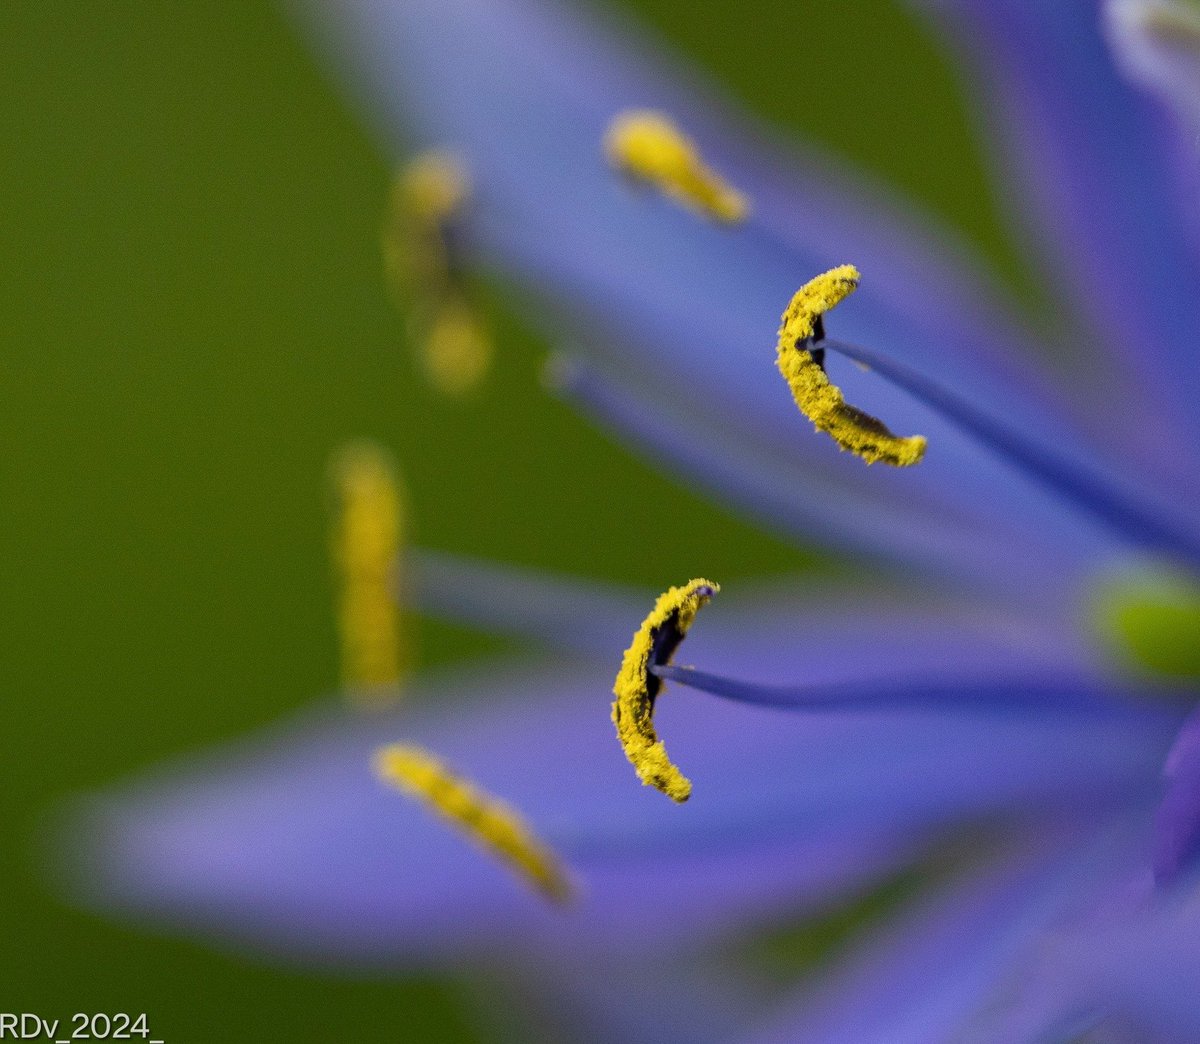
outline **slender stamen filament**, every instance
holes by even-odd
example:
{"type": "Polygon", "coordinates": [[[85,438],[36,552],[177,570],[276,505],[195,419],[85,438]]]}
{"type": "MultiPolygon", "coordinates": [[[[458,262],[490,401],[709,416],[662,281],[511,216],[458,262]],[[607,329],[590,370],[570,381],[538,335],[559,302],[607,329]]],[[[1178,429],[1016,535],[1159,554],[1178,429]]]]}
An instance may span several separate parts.
{"type": "Polygon", "coordinates": [[[444,393],[459,396],[477,387],[489,368],[493,348],[485,325],[472,304],[472,296],[455,243],[472,193],[465,169],[453,155],[440,150],[428,150],[400,170],[394,179],[382,239],[386,279],[400,300],[408,304],[412,312],[412,337],[429,380],[444,393]]]}
{"type": "Polygon", "coordinates": [[[1096,676],[1048,669],[1030,673],[947,676],[867,676],[847,681],[772,685],[719,676],[691,668],[663,664],[649,668],[654,675],[730,701],[803,713],[819,713],[832,711],[935,710],[961,713],[1022,714],[1036,713],[1078,715],[1144,714],[1145,708],[1126,698],[1119,688],[1111,688],[1096,676]]]}
{"type": "Polygon", "coordinates": [[[414,745],[394,744],[382,748],[375,754],[374,767],[379,778],[430,807],[486,851],[505,863],[533,888],[554,903],[564,904],[572,898],[573,890],[564,866],[554,852],[538,838],[526,820],[514,808],[459,776],[428,751],[414,745]]]}
{"type": "Polygon", "coordinates": [[[719,222],[736,223],[745,219],[750,209],[746,197],[705,164],[695,144],[663,113],[650,110],[631,110],[620,114],[611,121],[604,143],[605,151],[613,167],[635,181],[651,186],[684,206],[719,222]]]}
{"type": "Polygon", "coordinates": [[[410,665],[404,626],[394,589],[401,545],[402,513],[399,483],[391,458],[383,449],[370,443],[357,443],[343,449],[334,459],[331,469],[336,504],[331,541],[332,558],[337,580],[338,616],[343,688],[348,694],[371,703],[386,702],[396,697],[410,665]]]}
{"type": "Polygon", "coordinates": [[[613,690],[616,698],[612,707],[612,718],[625,753],[644,785],[653,786],[681,804],[690,797],[691,783],[670,760],[653,724],[654,703],[662,687],[662,680],[651,671],[654,666],[668,664],[694,621],[696,614],[719,590],[719,586],[705,579],[695,579],[682,587],[672,587],[659,597],[653,609],[640,626],[624,656],[613,690]]]}
{"type": "Polygon", "coordinates": [[[859,363],[943,416],[982,445],[1018,466],[1021,470],[1136,545],[1182,557],[1194,563],[1200,563],[1200,536],[1194,523],[1140,486],[1089,461],[1082,451],[1073,452],[1051,437],[1038,438],[999,415],[989,413],[950,387],[878,351],[832,339],[822,340],[822,347],[859,363]]]}
{"type": "Polygon", "coordinates": [[[798,407],[818,430],[828,433],[842,449],[855,453],[869,464],[880,461],[900,468],[920,462],[927,442],[923,436],[898,437],[878,419],[846,403],[840,389],[831,383],[823,367],[823,350],[818,346],[824,335],[821,317],[857,288],[860,273],[852,266],[844,265],[819,275],[796,292],[783,316],[778,338],[777,365],[788,384],[798,407]]]}

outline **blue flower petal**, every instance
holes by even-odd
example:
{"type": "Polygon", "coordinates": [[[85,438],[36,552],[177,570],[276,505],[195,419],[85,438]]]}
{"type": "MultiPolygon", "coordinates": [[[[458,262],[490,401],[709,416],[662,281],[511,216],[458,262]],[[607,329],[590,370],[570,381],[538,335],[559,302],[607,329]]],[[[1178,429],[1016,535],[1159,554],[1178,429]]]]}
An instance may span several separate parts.
{"type": "MultiPolygon", "coordinates": [[[[1015,1032],[1007,1009],[1022,1000],[1025,979],[1038,977],[1036,958],[1047,934],[1060,930],[1128,864],[1128,847],[1119,837],[1033,832],[906,912],[883,930],[869,934],[857,951],[799,995],[760,1033],[751,1038],[753,1044],[825,1044],[844,1041],[856,1044],[929,1044],[953,1041],[1018,1043],[1036,1038],[1015,1032]]],[[[1038,1028],[1060,1027],[1062,1010],[1054,1006],[1039,1009],[1038,1028]]]]}
{"type": "MultiPolygon", "coordinates": [[[[1103,33],[1097,0],[917,0],[944,14],[982,83],[981,95],[995,120],[996,158],[1011,170],[1015,209],[1029,216],[1034,239],[1061,278],[1063,288],[1087,323],[1088,357],[1095,363],[1101,350],[1108,353],[1116,400],[1132,405],[1129,414],[1151,424],[1150,439],[1172,446],[1172,430],[1184,433],[1195,446],[1200,422],[1193,405],[1200,397],[1200,293],[1200,260],[1183,233],[1185,214],[1176,207],[1175,161],[1152,102],[1117,73],[1103,33]]],[[[1140,438],[1134,425],[1125,432],[1132,445],[1140,438]]],[[[1179,467],[1192,467],[1193,461],[1180,453],[1179,467]]]]}
{"type": "MultiPolygon", "coordinates": [[[[887,476],[873,469],[874,486],[847,483],[844,463],[860,470],[862,465],[832,456],[800,462],[793,454],[724,423],[715,423],[708,407],[679,402],[669,389],[647,390],[647,382],[633,374],[616,374],[577,358],[562,357],[554,366],[554,385],[587,415],[621,434],[629,442],[739,510],[790,538],[861,553],[962,584],[1018,594],[1022,601],[1052,602],[1074,592],[1083,571],[1111,550],[1110,535],[1089,531],[1066,512],[1056,512],[1042,526],[1023,526],[1007,512],[997,510],[988,490],[975,489],[970,504],[940,501],[919,485],[901,498],[887,476]]],[[[810,431],[797,431],[795,439],[809,439],[810,431]]]]}
{"type": "Polygon", "coordinates": [[[613,586],[424,549],[411,551],[405,563],[400,599],[408,606],[428,616],[447,619],[493,633],[516,635],[552,649],[607,657],[627,643],[639,617],[650,603],[646,592],[623,590],[613,586]]]}
{"type": "Polygon", "coordinates": [[[94,902],[281,952],[345,960],[382,961],[493,949],[519,938],[548,947],[655,947],[815,903],[886,873],[940,827],[967,817],[1023,812],[1033,803],[1046,814],[1085,815],[1137,797],[1166,743],[1166,731],[1153,723],[985,721],[917,714],[805,718],[783,729],[776,714],[668,693],[659,700],[660,731],[697,786],[692,802],[681,809],[636,782],[612,734],[606,678],[561,666],[545,672],[450,677],[417,693],[413,712],[386,717],[327,710],[182,770],[176,769],[91,805],[72,843],[87,852],[74,876],[94,902]],[[417,741],[524,812],[541,835],[565,857],[580,881],[581,902],[566,911],[551,908],[444,824],[372,778],[370,756],[379,744],[398,739],[417,741]]]}
{"type": "Polygon", "coordinates": [[[1118,65],[1132,83],[1145,90],[1166,109],[1168,127],[1165,132],[1173,159],[1174,191],[1182,231],[1189,236],[1194,256],[1200,256],[1200,137],[1200,11],[1176,0],[1109,0],[1105,5],[1108,38],[1118,65]]]}
{"type": "Polygon", "coordinates": [[[881,352],[835,340],[826,340],[823,347],[863,364],[934,409],[975,438],[1068,500],[1074,507],[1119,532],[1134,546],[1179,557],[1200,567],[1200,520],[1180,515],[1171,503],[1140,487],[1132,478],[1087,458],[1080,449],[1014,426],[1005,416],[990,415],[950,387],[895,360],[881,352]]]}
{"type": "Polygon", "coordinates": [[[920,241],[906,252],[908,225],[848,182],[837,191],[822,186],[839,177],[824,163],[820,178],[805,175],[812,163],[787,163],[788,178],[775,174],[760,145],[731,134],[710,114],[721,107],[688,76],[674,89],[612,43],[610,35],[543,0],[356,0],[315,7],[343,61],[389,138],[403,125],[417,125],[419,138],[461,150],[479,186],[472,236],[482,250],[539,292],[566,306],[577,336],[592,349],[646,374],[649,388],[671,388],[705,414],[711,426],[748,434],[799,465],[824,460],[852,487],[886,490],[895,502],[927,494],[957,514],[1004,513],[1071,546],[1082,539],[1104,545],[1036,485],[907,396],[861,374],[837,375],[851,397],[895,426],[928,434],[932,448],[922,467],[902,476],[866,472],[859,461],[841,458],[800,419],[772,364],[778,316],[798,285],[832,263],[853,259],[868,276],[838,322],[838,332],[860,343],[876,344],[949,381],[1013,423],[1050,434],[1072,427],[1064,396],[1030,379],[1038,367],[1018,355],[1026,341],[962,287],[967,279],[920,241]],[[608,120],[621,109],[648,104],[679,113],[718,167],[728,171],[756,201],[758,218],[771,232],[711,227],[666,202],[632,193],[605,166],[599,147],[608,120]]]}
{"type": "MultiPolygon", "coordinates": [[[[161,774],[124,793],[93,800],[80,810],[67,851],[77,859],[72,887],[97,905],[283,955],[343,962],[421,961],[501,952],[516,940],[572,954],[582,948],[655,949],[705,931],[751,922],[789,908],[800,910],[878,877],[910,856],[919,837],[910,832],[902,842],[891,828],[821,839],[744,828],[727,810],[683,820],[674,844],[596,844],[589,827],[600,815],[613,827],[629,821],[648,839],[677,811],[656,793],[638,787],[612,733],[606,692],[565,669],[537,677],[526,674],[449,679],[437,696],[444,705],[386,718],[327,708],[219,754],[161,774]],[[377,745],[398,738],[424,743],[455,768],[526,813],[542,836],[566,858],[581,890],[578,902],[564,909],[551,906],[434,815],[375,780],[369,763],[377,745]],[[687,842],[722,833],[725,846],[687,842]],[[474,702],[460,700],[458,689],[473,690],[474,702]]],[[[721,727],[709,720],[690,731],[706,736],[710,776],[723,773],[712,757],[721,727]]],[[[752,722],[750,730],[734,728],[753,747],[764,730],[752,722]]]]}
{"type": "Polygon", "coordinates": [[[1103,1027],[1110,1021],[1127,1034],[1117,1039],[1187,1044],[1200,1038],[1200,1008],[1196,1003],[1196,984],[1200,978],[1200,890],[1195,873],[1181,878],[1170,895],[1147,895],[1148,890],[1133,886],[1101,903],[1088,925],[1046,941],[1039,974],[1046,987],[1039,1003],[1029,1006],[1045,1023],[1056,1010],[1103,1027]]]}
{"type": "Polygon", "coordinates": [[[1155,878],[1162,884],[1169,884],[1183,871],[1191,868],[1200,852],[1200,711],[1192,715],[1181,729],[1166,763],[1167,788],[1157,814],[1154,853],[1155,878]]]}
{"type": "MultiPolygon", "coordinates": [[[[855,684],[902,671],[959,677],[1012,672],[1013,663],[1046,678],[1093,676],[1098,667],[1090,634],[1078,632],[1071,617],[1042,604],[1016,609],[989,600],[920,589],[858,576],[838,580],[804,574],[728,586],[704,616],[704,627],[687,643],[687,654],[710,664],[750,663],[754,677],[797,678],[816,684],[855,684]]],[[[624,647],[656,594],[518,566],[418,549],[407,565],[408,585],[399,593],[406,605],[459,624],[520,638],[554,650],[568,648],[612,664],[614,653],[624,647]]]]}
{"type": "Polygon", "coordinates": [[[1197,155],[1196,129],[1200,127],[1200,15],[1193,6],[1173,0],[1106,0],[1105,9],[1109,38],[1121,67],[1131,80],[1154,93],[1175,116],[1186,139],[1184,147],[1193,158],[1197,155]]]}

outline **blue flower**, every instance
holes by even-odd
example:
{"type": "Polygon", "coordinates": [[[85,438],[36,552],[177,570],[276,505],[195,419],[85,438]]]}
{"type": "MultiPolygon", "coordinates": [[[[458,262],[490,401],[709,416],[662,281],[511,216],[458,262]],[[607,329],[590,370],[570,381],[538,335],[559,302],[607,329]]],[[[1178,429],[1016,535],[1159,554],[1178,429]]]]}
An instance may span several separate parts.
{"type": "Polygon", "coordinates": [[[1042,322],[1015,312],[947,240],[822,156],[773,147],[697,78],[552,0],[310,0],[302,9],[397,156],[425,147],[452,150],[473,188],[455,244],[528,289],[557,344],[556,386],[587,413],[671,468],[780,533],[858,555],[871,571],[844,589],[727,591],[699,624],[684,668],[653,660],[651,673],[678,685],[656,708],[658,730],[696,787],[685,809],[635,784],[605,715],[616,656],[648,606],[624,593],[426,554],[414,567],[419,605],[542,642],[555,654],[539,668],[496,665],[423,679],[405,708],[369,716],[326,705],[277,730],[91,803],[83,884],[97,903],[285,954],[347,963],[458,959],[512,953],[631,1030],[645,1014],[688,1041],[751,1032],[752,1013],[699,992],[687,965],[665,960],[862,890],[956,836],[970,841],[937,886],[754,1027],[755,1040],[836,1041],[1047,1040],[1095,1031],[1133,1040],[1199,1038],[1200,731],[1193,654],[1167,646],[1172,626],[1194,645],[1200,546],[1200,210],[1197,198],[1200,38],[1195,13],[1162,0],[941,0],[929,4],[962,43],[987,103],[998,154],[1048,306],[1042,322]],[[517,809],[571,870],[577,901],[555,908],[371,774],[376,749],[399,737],[419,742],[517,809]],[[924,460],[906,469],[868,468],[808,428],[773,365],[773,330],[797,285],[850,260],[863,272],[861,286],[804,344],[853,402],[928,443],[924,460]],[[669,113],[751,209],[744,223],[714,222],[614,176],[600,149],[615,116],[641,110],[669,113]],[[1094,603],[1105,607],[1116,645],[1184,672],[1170,684],[1118,668],[1092,625],[1094,603]],[[1121,581],[1136,558],[1157,571],[1121,581]]]}

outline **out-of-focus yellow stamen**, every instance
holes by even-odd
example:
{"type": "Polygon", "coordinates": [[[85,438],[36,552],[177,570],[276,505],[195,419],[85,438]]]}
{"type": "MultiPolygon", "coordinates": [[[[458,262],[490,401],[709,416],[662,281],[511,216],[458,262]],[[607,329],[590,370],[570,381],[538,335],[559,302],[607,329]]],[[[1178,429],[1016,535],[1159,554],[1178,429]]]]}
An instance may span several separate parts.
{"type": "Polygon", "coordinates": [[[654,702],[664,683],[649,670],[651,666],[669,663],[674,652],[689,630],[697,613],[719,590],[719,585],[704,579],[695,579],[681,587],[672,587],[659,597],[653,609],[640,626],[624,656],[613,690],[616,698],[612,707],[612,718],[625,753],[644,785],[652,785],[677,802],[685,802],[690,795],[691,783],[670,760],[653,726],[654,702]]]}
{"type": "Polygon", "coordinates": [[[336,502],[332,541],[332,556],[338,583],[338,625],[340,633],[343,689],[350,695],[369,703],[387,702],[397,697],[410,663],[402,614],[397,603],[398,572],[402,537],[402,496],[391,456],[372,443],[357,443],[344,448],[333,460],[331,470],[336,502]]]}
{"type": "Polygon", "coordinates": [[[375,755],[374,768],[380,778],[435,810],[483,848],[507,864],[532,887],[554,903],[564,903],[571,899],[573,891],[565,869],[555,853],[538,838],[523,817],[510,806],[458,776],[428,751],[416,746],[397,744],[381,748],[375,755]]]}
{"type": "Polygon", "coordinates": [[[1150,34],[1169,44],[1181,45],[1192,48],[1200,48],[1200,11],[1195,8],[1176,4],[1147,4],[1135,9],[1133,17],[1139,19],[1144,29],[1150,34]]]}
{"type": "Polygon", "coordinates": [[[471,293],[456,258],[452,242],[454,230],[470,200],[471,188],[465,169],[453,155],[440,149],[423,152],[398,172],[393,183],[382,239],[386,278],[398,297],[412,310],[411,335],[428,378],[441,392],[459,397],[477,388],[489,369],[493,348],[485,325],[471,304],[471,293]]]}
{"type": "Polygon", "coordinates": [[[704,163],[694,143],[663,113],[649,110],[633,110],[619,114],[610,124],[604,143],[605,152],[614,167],[634,180],[649,184],[683,205],[718,221],[734,224],[745,219],[749,212],[749,200],[704,163]]]}
{"type": "Polygon", "coordinates": [[[490,366],[492,354],[492,341],[482,319],[461,294],[448,294],[430,318],[420,336],[422,348],[421,357],[424,370],[430,382],[444,393],[454,396],[466,395],[481,384],[490,366]]]}
{"type": "Polygon", "coordinates": [[[878,419],[846,403],[840,389],[830,381],[810,350],[812,338],[818,333],[818,319],[857,288],[860,273],[853,266],[844,265],[819,275],[796,292],[783,315],[778,341],[777,366],[788,384],[798,407],[818,430],[828,433],[841,448],[859,456],[869,464],[879,461],[898,467],[913,466],[923,458],[927,440],[922,436],[897,437],[878,419]]]}

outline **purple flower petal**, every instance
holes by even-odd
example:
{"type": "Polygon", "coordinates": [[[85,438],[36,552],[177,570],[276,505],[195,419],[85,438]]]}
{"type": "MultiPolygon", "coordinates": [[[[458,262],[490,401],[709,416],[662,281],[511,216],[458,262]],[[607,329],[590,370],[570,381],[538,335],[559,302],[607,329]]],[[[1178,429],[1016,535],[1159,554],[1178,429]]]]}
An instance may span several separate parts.
{"type": "Polygon", "coordinates": [[[548,672],[450,677],[420,693],[412,714],[383,718],[330,710],[95,803],[84,811],[83,850],[74,885],[97,902],[246,944],[330,959],[382,961],[494,949],[520,938],[549,949],[656,947],[808,905],[862,884],[893,867],[936,829],[965,817],[1024,812],[1033,804],[1046,814],[1088,815],[1136,797],[1164,746],[1164,731],[1153,723],[985,721],[916,714],[797,719],[795,727],[781,728],[776,714],[668,693],[659,700],[660,731],[697,786],[693,801],[681,809],[636,783],[611,733],[606,677],[559,667],[548,672]],[[378,744],[401,738],[424,744],[458,770],[524,811],[541,835],[564,856],[578,877],[582,900],[569,910],[552,909],[447,826],[373,779],[368,762],[378,744]]]}
{"type": "Polygon", "coordinates": [[[631,591],[592,581],[565,578],[534,570],[423,549],[411,552],[405,564],[404,586],[397,594],[404,603],[426,615],[443,618],[499,634],[514,634],[560,651],[609,656],[627,642],[640,614],[646,612],[647,592],[631,591]]]}
{"type": "MultiPolygon", "coordinates": [[[[1130,447],[1147,438],[1163,447],[1178,444],[1173,429],[1195,444],[1200,423],[1193,405],[1200,396],[1200,294],[1200,261],[1182,233],[1183,213],[1174,207],[1173,159],[1150,101],[1118,75],[1104,40],[1098,0],[917,0],[943,13],[963,48],[970,54],[973,77],[982,77],[981,93],[993,118],[998,159],[1013,171],[1014,209],[1029,217],[1034,239],[1087,324],[1088,360],[1096,366],[1098,349],[1108,353],[1115,399],[1149,431],[1125,433],[1130,447]]],[[[1195,462],[1180,459],[1176,466],[1183,475],[1195,462]]]]}
{"type": "Polygon", "coordinates": [[[1155,93],[1188,130],[1195,154],[1194,134],[1200,127],[1200,15],[1193,6],[1171,0],[1108,0],[1105,6],[1109,38],[1123,70],[1135,82],[1155,93]]]}
{"type": "MultiPolygon", "coordinates": [[[[1116,874],[1126,872],[1129,855],[1126,835],[1108,831],[1099,840],[1068,833],[1056,835],[1034,831],[999,856],[987,859],[965,876],[907,911],[883,931],[873,933],[839,966],[805,990],[753,1040],[754,1044],[825,1044],[844,1041],[856,1044],[928,1044],[953,1041],[1018,1043],[1035,1038],[996,1028],[1008,1018],[1007,1007],[1021,996],[1024,979],[1038,976],[1036,958],[1044,938],[1072,920],[1116,874]]],[[[1062,1011],[1044,1009],[1039,1028],[1058,1025],[1062,1011]]]]}
{"type": "MultiPolygon", "coordinates": [[[[1133,1027],[1127,1030],[1129,1040],[1187,1044],[1200,1038],[1200,1006],[1196,1002],[1200,971],[1200,893],[1194,874],[1180,880],[1172,893],[1155,901],[1140,893],[1104,904],[1086,929],[1069,933],[1048,941],[1039,971],[1058,1010],[1089,1014],[1101,1026],[1111,1019],[1119,1027],[1133,1027]]],[[[1054,1008],[1043,1000],[1043,1010],[1054,1008]]]]}
{"type": "Polygon", "coordinates": [[[1157,814],[1154,853],[1154,868],[1156,879],[1162,884],[1169,884],[1183,871],[1191,869],[1200,850],[1200,711],[1190,717],[1180,731],[1166,763],[1167,787],[1157,814]]]}
{"type": "Polygon", "coordinates": [[[853,260],[868,274],[858,295],[838,317],[838,331],[939,374],[986,407],[1050,438],[1073,430],[1065,400],[1036,378],[1036,363],[1015,359],[1025,341],[966,291],[952,261],[938,265],[924,243],[905,251],[907,223],[842,179],[834,192],[827,164],[818,179],[804,174],[810,165],[788,161],[790,189],[749,135],[732,136],[713,114],[722,108],[688,76],[674,89],[653,71],[665,62],[641,63],[615,45],[610,34],[545,0],[356,0],[310,8],[345,59],[342,63],[390,139],[401,125],[417,125],[420,138],[461,150],[479,186],[473,237],[483,251],[563,307],[587,348],[645,373],[650,388],[667,388],[705,414],[710,427],[748,434],[799,466],[815,461],[839,473],[841,484],[901,503],[915,494],[943,503],[952,514],[1002,513],[1069,548],[1086,539],[1101,549],[1106,544],[1037,485],[903,393],[849,367],[837,376],[852,401],[864,402],[893,425],[927,434],[934,449],[911,475],[866,474],[859,461],[843,459],[799,417],[771,362],[779,314],[798,284],[835,261],[853,260]],[[605,166],[599,147],[608,120],[624,108],[650,104],[678,113],[720,167],[757,199],[759,218],[771,231],[715,229],[665,202],[631,193],[605,166]]]}

